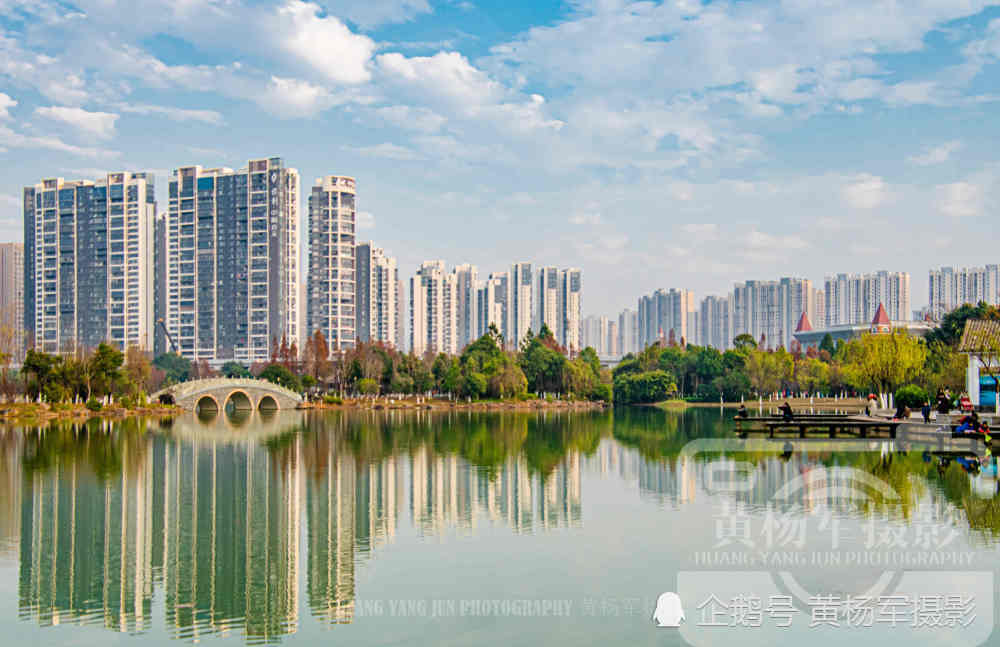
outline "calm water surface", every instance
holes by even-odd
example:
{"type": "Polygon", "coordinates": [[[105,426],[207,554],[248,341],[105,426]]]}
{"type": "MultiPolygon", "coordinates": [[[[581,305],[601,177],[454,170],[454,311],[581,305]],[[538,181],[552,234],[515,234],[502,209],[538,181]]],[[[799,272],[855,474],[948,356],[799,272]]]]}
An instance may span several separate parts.
{"type": "MultiPolygon", "coordinates": [[[[637,410],[566,414],[288,413],[243,419],[104,422],[0,430],[0,626],[9,644],[143,645],[198,641],[226,644],[452,645],[583,644],[683,645],[782,644],[786,639],[821,644],[991,644],[1000,511],[995,472],[975,474],[917,449],[872,442],[858,452],[819,443],[795,452],[733,450],[713,444],[733,439],[728,415],[712,408],[673,412],[637,410]],[[988,587],[975,602],[976,634],[922,632],[902,622],[857,626],[791,627],[777,642],[771,629],[696,627],[705,587],[731,603],[733,591],[756,595],[807,593],[842,596],[900,581],[907,569],[929,573],[942,593],[963,588],[967,571],[988,587]],[[681,592],[687,621],[684,632],[653,627],[655,600],[664,590],[681,592]],[[913,554],[909,564],[862,563],[865,555],[913,554]],[[737,563],[756,554],[757,563],[737,563]]],[[[799,600],[796,612],[809,620],[810,608],[799,600]]]]}

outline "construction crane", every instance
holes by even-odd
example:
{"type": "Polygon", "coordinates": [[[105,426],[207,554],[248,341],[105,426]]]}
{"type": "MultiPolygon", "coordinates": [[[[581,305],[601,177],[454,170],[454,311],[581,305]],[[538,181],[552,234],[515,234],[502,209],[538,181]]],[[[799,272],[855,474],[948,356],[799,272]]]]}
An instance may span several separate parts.
{"type": "Polygon", "coordinates": [[[172,352],[177,353],[177,347],[165,324],[163,319],[161,318],[157,320],[157,324],[161,327],[168,341],[169,341],[172,352]]]}

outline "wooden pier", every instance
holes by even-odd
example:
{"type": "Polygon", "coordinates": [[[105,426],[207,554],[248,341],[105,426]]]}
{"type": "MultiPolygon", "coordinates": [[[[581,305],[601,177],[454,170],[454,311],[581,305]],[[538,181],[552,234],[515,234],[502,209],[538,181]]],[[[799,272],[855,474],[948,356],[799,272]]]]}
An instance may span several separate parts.
{"type": "Polygon", "coordinates": [[[735,417],[736,428],[735,433],[741,438],[752,436],[763,436],[770,439],[805,438],[840,438],[908,440],[923,444],[931,441],[949,444],[943,441],[960,440],[976,445],[987,443],[983,435],[956,433],[954,425],[926,424],[911,420],[900,420],[848,414],[796,414],[790,420],[780,416],[735,417]]]}

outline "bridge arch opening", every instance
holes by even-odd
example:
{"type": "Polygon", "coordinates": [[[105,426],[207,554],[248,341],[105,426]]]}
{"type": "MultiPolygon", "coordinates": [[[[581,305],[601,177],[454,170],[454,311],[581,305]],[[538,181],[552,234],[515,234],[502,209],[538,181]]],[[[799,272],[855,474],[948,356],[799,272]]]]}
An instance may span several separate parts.
{"type": "Polygon", "coordinates": [[[210,395],[204,395],[198,399],[195,408],[196,413],[201,417],[215,417],[219,411],[219,406],[215,398],[210,395]]]}
{"type": "Polygon", "coordinates": [[[233,411],[253,411],[253,403],[247,394],[244,391],[238,390],[232,392],[228,397],[226,403],[226,409],[233,411]]]}
{"type": "Polygon", "coordinates": [[[275,411],[279,408],[276,400],[273,396],[269,395],[265,395],[258,401],[258,409],[261,411],[275,411]]]}

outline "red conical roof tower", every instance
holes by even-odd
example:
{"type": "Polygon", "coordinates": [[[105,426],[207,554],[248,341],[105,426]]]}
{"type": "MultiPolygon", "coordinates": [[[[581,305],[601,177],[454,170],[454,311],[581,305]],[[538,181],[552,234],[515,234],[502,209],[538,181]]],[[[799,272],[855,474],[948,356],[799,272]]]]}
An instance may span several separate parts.
{"type": "Polygon", "coordinates": [[[795,333],[812,331],[813,328],[806,312],[803,312],[800,318],[795,333]]]}
{"type": "Polygon", "coordinates": [[[891,332],[891,321],[882,303],[880,302],[874,318],[873,319],[871,325],[871,333],[886,333],[891,332]]]}

